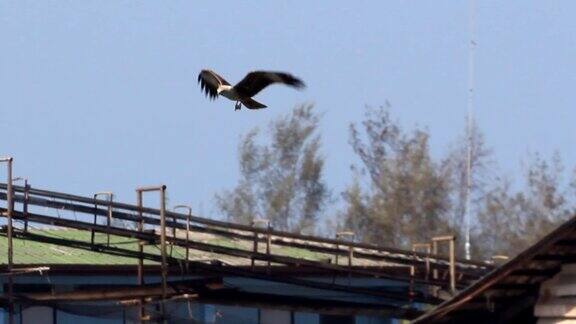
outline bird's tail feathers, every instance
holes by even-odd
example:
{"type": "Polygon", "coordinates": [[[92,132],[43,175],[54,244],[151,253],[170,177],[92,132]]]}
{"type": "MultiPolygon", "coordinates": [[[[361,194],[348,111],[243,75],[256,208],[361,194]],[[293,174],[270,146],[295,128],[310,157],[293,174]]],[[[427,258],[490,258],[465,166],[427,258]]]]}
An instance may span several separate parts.
{"type": "Polygon", "coordinates": [[[246,107],[250,109],[259,109],[266,108],[267,106],[250,98],[242,100],[242,104],[246,107]]]}

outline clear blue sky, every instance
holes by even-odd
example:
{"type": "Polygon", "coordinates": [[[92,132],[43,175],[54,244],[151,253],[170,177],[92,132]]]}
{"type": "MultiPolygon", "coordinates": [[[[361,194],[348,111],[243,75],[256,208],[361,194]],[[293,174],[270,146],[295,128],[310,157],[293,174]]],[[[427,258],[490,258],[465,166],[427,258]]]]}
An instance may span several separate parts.
{"type": "MultiPolygon", "coordinates": [[[[389,99],[393,115],[407,126],[427,126],[432,134],[432,146],[436,155],[443,154],[451,141],[464,130],[467,97],[468,1],[164,1],[38,1],[6,0],[0,1],[0,154],[15,156],[15,176],[27,176],[35,186],[88,195],[101,190],[113,190],[122,199],[133,203],[136,185],[167,184],[171,203],[192,203],[197,210],[201,202],[209,214],[214,192],[234,186],[238,176],[236,149],[239,137],[253,127],[261,126],[300,103],[313,102],[324,115],[321,128],[327,165],[326,179],[338,194],[349,181],[349,165],[355,160],[348,144],[348,123],[361,120],[365,105],[379,106],[389,99]],[[210,103],[201,93],[196,83],[197,72],[208,66],[235,83],[250,69],[288,70],[304,79],[309,87],[303,92],[274,86],[257,97],[271,108],[260,111],[233,111],[233,103],[221,99],[210,103]]],[[[476,116],[502,170],[518,174],[519,161],[529,150],[548,154],[558,149],[568,166],[576,164],[576,92],[576,36],[576,2],[566,1],[480,1],[477,13],[477,67],[476,116]]]]}

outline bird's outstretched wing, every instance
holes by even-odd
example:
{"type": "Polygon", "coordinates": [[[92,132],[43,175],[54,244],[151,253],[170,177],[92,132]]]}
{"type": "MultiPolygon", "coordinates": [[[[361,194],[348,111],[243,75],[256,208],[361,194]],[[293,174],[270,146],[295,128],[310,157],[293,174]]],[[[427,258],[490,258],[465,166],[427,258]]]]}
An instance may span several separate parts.
{"type": "Polygon", "coordinates": [[[273,83],[280,83],[297,88],[302,88],[306,85],[301,80],[287,73],[270,71],[256,71],[248,73],[237,85],[233,86],[237,93],[244,97],[251,97],[255,95],[263,89],[273,83]]]}
{"type": "Polygon", "coordinates": [[[214,72],[210,70],[202,70],[198,76],[198,82],[201,86],[201,88],[210,99],[216,99],[218,95],[218,87],[222,85],[230,85],[226,80],[214,72]]]}

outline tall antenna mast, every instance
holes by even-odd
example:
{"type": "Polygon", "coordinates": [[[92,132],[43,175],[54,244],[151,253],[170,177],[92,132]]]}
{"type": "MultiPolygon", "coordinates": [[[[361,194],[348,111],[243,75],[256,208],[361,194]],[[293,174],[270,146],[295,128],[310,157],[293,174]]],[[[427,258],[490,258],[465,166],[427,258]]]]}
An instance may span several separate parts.
{"type": "Polygon", "coordinates": [[[466,177],[466,188],[465,215],[464,221],[465,225],[465,258],[470,261],[471,255],[470,233],[471,223],[471,202],[472,180],[472,161],[473,139],[473,118],[475,78],[475,49],[476,45],[475,38],[475,0],[470,0],[469,25],[470,40],[469,43],[468,77],[468,95],[467,128],[467,144],[466,177]]]}

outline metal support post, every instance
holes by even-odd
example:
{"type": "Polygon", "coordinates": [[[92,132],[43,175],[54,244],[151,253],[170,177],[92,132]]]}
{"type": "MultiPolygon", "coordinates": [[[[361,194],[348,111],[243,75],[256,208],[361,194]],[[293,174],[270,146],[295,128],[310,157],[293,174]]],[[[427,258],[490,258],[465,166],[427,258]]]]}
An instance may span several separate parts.
{"type": "MultiPolygon", "coordinates": [[[[436,241],[432,241],[432,255],[437,256],[438,254],[438,242],[436,241]]],[[[433,272],[433,279],[436,280],[437,280],[439,275],[438,273],[438,269],[435,267],[432,272],[433,272]]]]}
{"type": "MultiPolygon", "coordinates": [[[[338,240],[344,237],[350,237],[351,240],[353,240],[355,233],[350,231],[342,231],[336,233],[336,239],[338,240]]],[[[353,246],[349,244],[348,255],[348,265],[351,269],[352,266],[353,254],[353,246]]],[[[336,255],[336,264],[338,264],[338,257],[339,251],[338,251],[336,255]]],[[[336,247],[339,250],[339,244],[337,244],[336,247]]]]}
{"type": "MultiPolygon", "coordinates": [[[[270,255],[271,237],[271,225],[269,219],[254,219],[251,224],[252,227],[256,227],[259,224],[265,224],[267,229],[266,240],[266,251],[267,255],[270,255]]],[[[253,252],[258,253],[259,234],[255,231],[254,233],[253,246],[253,252]]],[[[251,259],[251,267],[254,271],[255,264],[255,260],[253,256],[251,259]]],[[[267,270],[269,274],[271,263],[269,259],[267,262],[267,270]]]]}
{"type": "MultiPolygon", "coordinates": [[[[187,212],[186,229],[186,242],[188,243],[189,242],[190,224],[190,219],[192,215],[192,209],[190,206],[184,205],[178,205],[172,208],[175,211],[180,208],[182,209],[186,209],[188,213],[187,212]]],[[[186,271],[188,274],[189,268],[189,246],[187,245],[186,248],[186,271]]]]}
{"type": "MultiPolygon", "coordinates": [[[[267,229],[266,238],[267,236],[266,243],[266,253],[270,258],[271,250],[271,232],[272,228],[269,221],[267,223],[267,229]]],[[[271,272],[271,263],[270,259],[268,259],[267,264],[267,271],[269,275],[271,272]]]]}
{"type": "Polygon", "coordinates": [[[14,324],[14,314],[13,291],[13,277],[11,273],[13,269],[13,228],[12,217],[14,205],[13,198],[13,180],[12,176],[13,158],[11,157],[7,157],[5,158],[1,158],[0,162],[7,162],[7,210],[6,214],[7,218],[7,229],[8,249],[7,253],[8,259],[8,265],[7,269],[9,274],[8,277],[8,302],[9,324],[14,324]]]}
{"type": "MultiPolygon", "coordinates": [[[[432,245],[429,243],[416,243],[412,244],[412,251],[416,253],[418,249],[424,249],[426,254],[425,265],[425,279],[427,280],[429,279],[430,267],[430,256],[432,248],[432,245]]],[[[414,266],[412,266],[412,271],[414,271],[414,266]]],[[[415,262],[416,256],[413,256],[415,262]]]]}
{"type": "Polygon", "coordinates": [[[23,199],[24,197],[22,211],[23,209],[24,227],[24,233],[27,233],[28,227],[28,218],[27,220],[28,213],[29,191],[30,188],[28,184],[28,179],[24,177],[13,177],[12,180],[12,184],[13,184],[18,181],[24,181],[24,184],[23,199]]]}
{"type": "Polygon", "coordinates": [[[453,237],[449,242],[449,252],[450,272],[450,287],[453,293],[456,293],[456,281],[455,260],[455,238],[453,237]]]}
{"type": "MultiPolygon", "coordinates": [[[[435,255],[438,254],[438,242],[449,242],[449,263],[450,285],[450,289],[452,293],[456,293],[456,282],[455,259],[455,243],[456,237],[453,235],[448,235],[442,236],[432,238],[433,252],[435,255]]],[[[435,268],[434,273],[434,279],[437,279],[437,271],[435,268]]]]}
{"type": "Polygon", "coordinates": [[[29,196],[30,186],[27,179],[25,179],[24,182],[24,201],[23,205],[24,225],[24,233],[27,233],[28,229],[28,206],[29,196]]]}
{"type": "MultiPolygon", "coordinates": [[[[176,234],[176,230],[177,220],[176,215],[173,215],[173,226],[171,226],[172,230],[172,237],[175,238],[176,238],[177,232],[176,234]]],[[[173,251],[173,243],[169,243],[170,247],[170,254],[169,252],[170,257],[172,257],[173,251]]]]}
{"type": "MultiPolygon", "coordinates": [[[[348,280],[349,286],[351,283],[351,277],[353,262],[353,246],[348,244],[348,263],[349,271],[348,280]]],[[[350,231],[342,231],[336,233],[336,239],[338,240],[344,237],[350,237],[351,240],[353,240],[355,233],[350,231]]],[[[337,243],[337,248],[338,250],[336,256],[336,264],[338,264],[339,245],[337,243]]]]}
{"type": "Polygon", "coordinates": [[[424,279],[427,280],[429,279],[430,267],[430,255],[432,247],[431,243],[413,243],[412,248],[413,256],[412,254],[413,261],[413,265],[410,266],[410,281],[409,296],[411,301],[415,293],[414,290],[414,283],[416,275],[417,275],[416,270],[416,266],[417,258],[416,253],[418,249],[425,249],[426,253],[425,266],[425,270],[424,279]]]}
{"type": "MultiPolygon", "coordinates": [[[[108,231],[110,229],[113,212],[112,203],[113,205],[113,193],[109,191],[105,191],[107,192],[100,192],[96,193],[93,195],[94,201],[94,206],[95,210],[94,215],[94,225],[98,224],[97,223],[97,215],[98,217],[96,210],[98,207],[96,201],[99,196],[106,196],[108,201],[107,216],[107,227],[108,231]]],[[[93,229],[91,232],[91,244],[94,245],[95,241],[95,232],[93,229]]],[[[107,246],[111,245],[110,244],[110,235],[111,234],[107,233],[107,246]]]]}
{"type": "MultiPolygon", "coordinates": [[[[138,247],[139,255],[137,273],[137,283],[140,287],[144,285],[144,280],[143,257],[143,251],[145,242],[141,239],[138,243],[138,247]]],[[[142,210],[143,206],[142,191],[136,190],[137,195],[138,217],[139,215],[138,230],[140,234],[142,234],[144,225],[143,216],[143,212],[142,210]]],[[[139,305],[139,319],[141,323],[146,316],[144,304],[144,298],[141,298],[139,305]]]]}
{"type": "MultiPolygon", "coordinates": [[[[258,251],[258,243],[259,237],[257,232],[255,231],[254,230],[253,237],[253,253],[257,253],[258,251]]],[[[251,258],[251,270],[254,271],[255,263],[255,259],[253,255],[251,258]]],[[[253,228],[255,226],[255,222],[253,221],[251,225],[252,225],[253,228]]]]}
{"type": "MultiPolygon", "coordinates": [[[[161,238],[161,242],[162,272],[162,290],[163,300],[166,299],[167,293],[167,270],[166,247],[166,209],[165,198],[166,186],[162,185],[161,188],[160,204],[161,238]]],[[[161,305],[163,306],[163,302],[161,305]]]]}
{"type": "MultiPolygon", "coordinates": [[[[142,192],[160,191],[160,242],[161,258],[162,288],[162,300],[160,303],[160,310],[164,322],[165,314],[165,307],[164,303],[167,296],[167,270],[166,247],[166,206],[165,202],[166,198],[166,186],[164,185],[159,186],[141,187],[136,189],[137,193],[139,210],[142,216],[142,192]]],[[[143,269],[142,258],[139,259],[139,268],[143,269]]],[[[141,245],[140,252],[142,257],[143,246],[141,245]]],[[[140,220],[142,225],[143,220],[141,216],[140,220]]],[[[140,232],[143,229],[139,228],[140,232]]]]}

